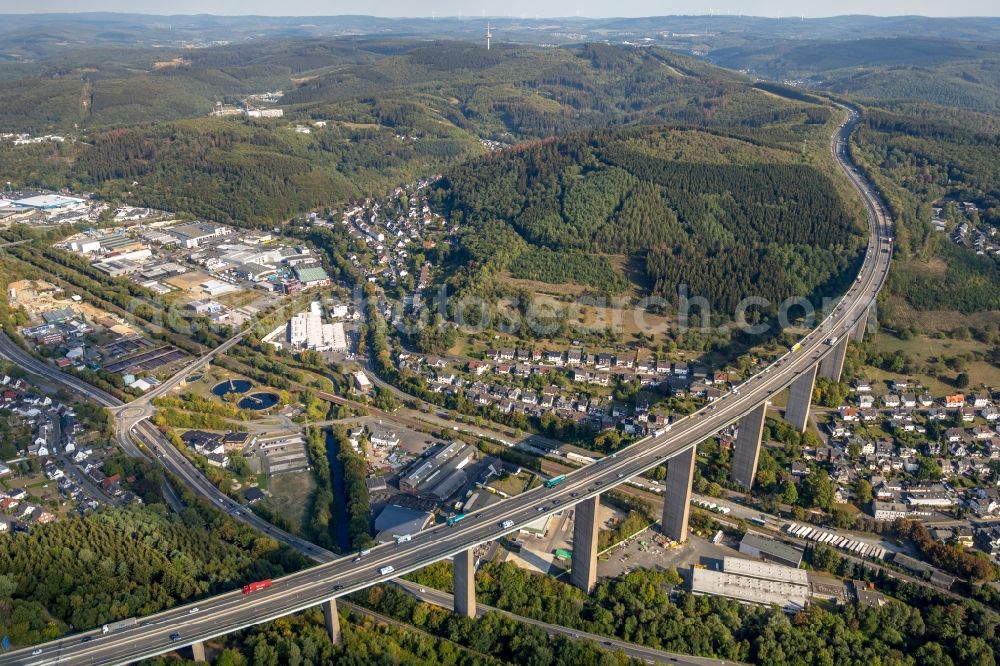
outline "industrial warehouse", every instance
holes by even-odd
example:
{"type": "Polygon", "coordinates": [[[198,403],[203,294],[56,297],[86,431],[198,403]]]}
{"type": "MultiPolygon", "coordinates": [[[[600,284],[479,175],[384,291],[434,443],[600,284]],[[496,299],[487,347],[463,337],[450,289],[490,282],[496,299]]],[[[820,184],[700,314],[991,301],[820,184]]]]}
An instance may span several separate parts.
{"type": "Polygon", "coordinates": [[[443,444],[429,456],[414,463],[410,470],[399,479],[400,490],[411,494],[433,498],[443,502],[464,486],[468,478],[465,468],[475,459],[476,448],[461,441],[455,441],[449,444],[443,444]]]}
{"type": "Polygon", "coordinates": [[[321,351],[343,351],[347,349],[347,341],[343,322],[324,323],[322,305],[317,301],[313,301],[308,312],[296,314],[288,321],[288,343],[293,349],[321,351]]]}
{"type": "Polygon", "coordinates": [[[809,587],[807,571],[779,565],[725,556],[720,571],[697,565],[692,566],[691,589],[695,595],[708,595],[726,597],[743,603],[773,605],[777,606],[788,612],[798,612],[808,605],[809,587]]]}

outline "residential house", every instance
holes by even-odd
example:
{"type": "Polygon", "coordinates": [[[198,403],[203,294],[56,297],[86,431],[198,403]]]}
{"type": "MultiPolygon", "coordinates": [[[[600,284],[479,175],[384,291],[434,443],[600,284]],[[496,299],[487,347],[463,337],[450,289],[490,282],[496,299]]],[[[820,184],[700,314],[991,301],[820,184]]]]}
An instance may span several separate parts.
{"type": "Polygon", "coordinates": [[[1000,526],[996,525],[992,525],[974,530],[973,540],[976,548],[984,552],[995,560],[1000,552],[1000,526]]]}
{"type": "Polygon", "coordinates": [[[945,408],[954,409],[963,407],[965,403],[965,397],[963,394],[947,395],[943,400],[943,404],[945,408]]]}
{"type": "Polygon", "coordinates": [[[949,443],[954,443],[962,441],[965,435],[965,431],[960,428],[949,428],[944,432],[945,441],[949,443]]]}
{"type": "Polygon", "coordinates": [[[475,376],[480,376],[488,372],[491,367],[489,363],[476,360],[470,360],[467,365],[468,371],[475,376]]]}
{"type": "Polygon", "coordinates": [[[974,439],[981,441],[990,440],[993,436],[993,432],[987,426],[979,425],[972,428],[972,435],[974,439]]]}
{"type": "Polygon", "coordinates": [[[978,489],[969,501],[969,506],[976,515],[980,517],[986,517],[995,515],[1000,509],[1000,491],[994,487],[992,488],[978,489]]]}

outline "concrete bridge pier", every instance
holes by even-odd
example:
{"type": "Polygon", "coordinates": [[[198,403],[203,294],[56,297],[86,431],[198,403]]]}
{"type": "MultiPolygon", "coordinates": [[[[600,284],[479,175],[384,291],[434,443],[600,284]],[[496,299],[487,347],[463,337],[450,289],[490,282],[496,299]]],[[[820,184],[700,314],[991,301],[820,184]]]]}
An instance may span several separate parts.
{"type": "Polygon", "coordinates": [[[664,504],[661,527],[663,534],[674,541],[681,542],[685,541],[687,537],[693,476],[696,456],[696,444],[669,460],[665,485],[664,504]]]}
{"type": "Polygon", "coordinates": [[[842,374],[847,349],[848,337],[846,334],[835,344],[833,352],[823,359],[819,366],[819,375],[835,382],[839,382],[842,374]]]}
{"type": "Polygon", "coordinates": [[[740,419],[733,451],[731,478],[749,491],[752,488],[757,469],[762,439],[762,434],[767,406],[766,401],[740,419]]]}
{"type": "Polygon", "coordinates": [[[788,392],[788,400],[785,412],[785,419],[800,432],[805,432],[808,420],[809,412],[817,370],[817,366],[813,365],[810,369],[805,372],[790,384],[788,392]]]}
{"type": "Polygon", "coordinates": [[[458,615],[471,618],[476,616],[474,565],[472,549],[468,549],[454,555],[453,564],[454,612],[458,615]]]}
{"type": "Polygon", "coordinates": [[[599,530],[598,516],[599,500],[599,495],[587,499],[577,504],[574,510],[574,526],[572,568],[570,574],[571,584],[590,594],[596,582],[597,574],[597,550],[599,530]]]}
{"type": "Polygon", "coordinates": [[[860,319],[851,333],[851,337],[854,341],[859,343],[863,341],[867,327],[870,314],[870,310],[865,316],[860,319]]]}
{"type": "Polygon", "coordinates": [[[341,635],[341,631],[338,611],[335,599],[330,599],[322,604],[322,608],[324,613],[325,626],[331,641],[335,645],[340,643],[341,635]]]}
{"type": "Polygon", "coordinates": [[[198,662],[206,662],[207,660],[203,641],[198,641],[200,642],[193,643],[190,647],[192,655],[192,660],[198,662]]]}

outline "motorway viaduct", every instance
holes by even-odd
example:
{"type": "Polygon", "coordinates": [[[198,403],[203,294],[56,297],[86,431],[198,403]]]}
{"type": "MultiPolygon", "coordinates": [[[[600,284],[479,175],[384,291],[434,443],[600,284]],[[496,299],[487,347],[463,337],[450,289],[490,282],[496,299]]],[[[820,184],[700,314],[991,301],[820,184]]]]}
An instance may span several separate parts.
{"type": "MultiPolygon", "coordinates": [[[[863,337],[876,296],[886,278],[891,254],[891,224],[874,189],[847,160],[845,143],[858,118],[856,110],[841,106],[847,116],[831,140],[831,153],[864,201],[870,237],[859,276],[830,313],[810,333],[769,366],[711,404],[600,461],[570,473],[552,487],[539,487],[483,509],[450,526],[441,525],[417,533],[401,543],[380,545],[357,557],[338,557],[270,526],[254,525],[321,562],[316,566],[276,579],[271,587],[246,597],[238,590],[145,617],[137,626],[104,635],[97,631],[65,637],[30,650],[24,649],[0,656],[0,664],[123,664],[190,646],[195,657],[203,657],[204,640],[316,606],[322,606],[331,640],[339,641],[340,629],[335,599],[450,557],[454,562],[454,612],[471,617],[475,615],[473,548],[516,531],[543,516],[575,506],[572,584],[591,592],[597,577],[598,508],[601,494],[654,467],[667,464],[662,525],[664,535],[678,542],[686,540],[697,443],[736,423],[732,475],[733,480],[750,489],[756,472],[766,407],[777,391],[789,389],[785,418],[800,431],[805,431],[816,375],[839,380],[849,339],[863,337]]],[[[125,429],[157,453],[168,467],[173,452],[157,450],[155,429],[141,417],[125,429]]],[[[211,499],[211,491],[187,476],[183,479],[211,499]]],[[[224,509],[232,502],[219,498],[224,509]]]]}

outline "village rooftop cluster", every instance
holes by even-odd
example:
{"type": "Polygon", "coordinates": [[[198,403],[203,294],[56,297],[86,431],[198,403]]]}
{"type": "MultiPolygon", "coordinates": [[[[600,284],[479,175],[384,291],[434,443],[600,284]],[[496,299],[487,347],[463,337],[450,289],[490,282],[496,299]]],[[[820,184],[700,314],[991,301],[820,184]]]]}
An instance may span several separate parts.
{"type": "Polygon", "coordinates": [[[0,463],[0,532],[28,531],[33,525],[42,525],[65,516],[72,510],[83,512],[95,510],[103,503],[121,504],[142,501],[128,489],[118,474],[108,474],[104,472],[105,443],[95,439],[87,424],[81,422],[73,406],[46,395],[24,379],[0,375],[0,408],[10,415],[5,417],[6,432],[17,453],[15,457],[0,463]]]}

